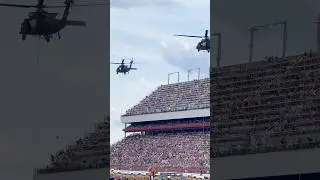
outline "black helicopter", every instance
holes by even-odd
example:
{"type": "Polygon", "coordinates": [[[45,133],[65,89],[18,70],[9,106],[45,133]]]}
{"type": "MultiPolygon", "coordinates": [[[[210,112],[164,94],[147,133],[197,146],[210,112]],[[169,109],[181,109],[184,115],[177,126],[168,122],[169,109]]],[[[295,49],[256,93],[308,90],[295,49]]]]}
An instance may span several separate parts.
{"type": "Polygon", "coordinates": [[[205,36],[199,36],[183,35],[174,35],[177,36],[189,37],[200,38],[204,38],[197,44],[196,48],[198,51],[198,52],[203,50],[206,51],[210,52],[210,39],[208,35],[208,30],[205,31],[205,36]]]}
{"type": "Polygon", "coordinates": [[[137,68],[132,68],[133,60],[130,61],[130,63],[126,63],[123,61],[125,61],[123,58],[121,63],[110,63],[113,64],[120,64],[118,68],[117,67],[116,72],[117,74],[122,73],[124,74],[129,73],[130,70],[137,70],[137,68]],[[125,64],[130,64],[128,65],[125,64]]]}
{"type": "Polygon", "coordinates": [[[25,8],[36,8],[36,12],[30,12],[28,18],[25,18],[21,24],[21,29],[19,33],[22,35],[22,40],[24,41],[28,35],[42,37],[48,42],[50,41],[53,35],[57,35],[58,39],[62,38],[61,37],[59,32],[63,29],[68,25],[73,26],[81,26],[85,27],[86,25],[85,21],[81,21],[67,20],[71,6],[79,7],[80,6],[87,6],[106,5],[104,4],[91,4],[77,5],[73,5],[73,0],[65,0],[65,5],[61,6],[50,6],[44,5],[44,0],[39,0],[37,5],[30,5],[8,4],[0,3],[0,6],[12,7],[25,8]],[[46,8],[65,8],[62,16],[60,19],[56,18],[59,13],[50,13],[44,10],[46,8]]]}

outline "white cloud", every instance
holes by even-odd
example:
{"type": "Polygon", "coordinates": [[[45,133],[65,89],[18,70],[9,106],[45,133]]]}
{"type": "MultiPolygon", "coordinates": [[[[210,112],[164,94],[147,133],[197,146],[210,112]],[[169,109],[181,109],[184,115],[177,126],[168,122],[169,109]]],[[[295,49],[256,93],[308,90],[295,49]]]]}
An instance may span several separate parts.
{"type": "Polygon", "coordinates": [[[184,41],[172,42],[166,44],[166,47],[163,47],[162,50],[163,59],[169,64],[173,66],[175,66],[185,71],[188,71],[189,69],[198,68],[204,72],[208,71],[209,67],[210,59],[210,54],[204,51],[197,52],[197,50],[195,50],[195,46],[191,47],[190,44],[189,44],[184,41]]]}
{"type": "Polygon", "coordinates": [[[112,8],[118,8],[127,9],[140,7],[151,6],[160,6],[169,7],[177,5],[173,0],[151,0],[153,1],[147,0],[111,0],[111,2],[110,4],[112,8]]]}

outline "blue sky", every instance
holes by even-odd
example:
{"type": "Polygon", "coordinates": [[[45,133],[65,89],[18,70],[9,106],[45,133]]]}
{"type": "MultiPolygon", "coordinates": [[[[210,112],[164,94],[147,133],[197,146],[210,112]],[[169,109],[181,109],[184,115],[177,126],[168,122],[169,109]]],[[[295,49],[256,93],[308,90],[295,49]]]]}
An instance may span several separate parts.
{"type": "MultiPolygon", "coordinates": [[[[205,52],[199,52],[194,48],[200,39],[192,38],[188,38],[174,37],[173,34],[204,35],[204,31],[210,28],[210,0],[115,0],[111,2],[110,23],[110,61],[116,62],[120,62],[122,58],[132,58],[140,64],[133,65],[139,70],[130,72],[129,76],[119,75],[115,73],[117,66],[111,64],[110,71],[110,97],[111,117],[110,140],[112,144],[124,137],[123,129],[125,125],[120,122],[120,117],[129,108],[136,104],[159,86],[167,83],[168,73],[180,71],[180,81],[186,81],[188,69],[201,68],[201,77],[208,77],[210,60],[209,53],[205,52]]],[[[176,77],[172,75],[171,82],[177,82],[176,77]]],[[[190,78],[196,78],[197,74],[190,74],[190,78]]]]}

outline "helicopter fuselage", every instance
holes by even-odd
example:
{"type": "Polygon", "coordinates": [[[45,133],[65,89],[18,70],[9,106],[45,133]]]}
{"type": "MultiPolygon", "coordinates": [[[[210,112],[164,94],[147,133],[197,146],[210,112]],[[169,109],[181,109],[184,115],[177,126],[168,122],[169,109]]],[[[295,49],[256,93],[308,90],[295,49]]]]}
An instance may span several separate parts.
{"type": "Polygon", "coordinates": [[[117,74],[120,73],[124,73],[125,74],[130,71],[130,68],[125,65],[120,65],[117,69],[117,74]]]}
{"type": "Polygon", "coordinates": [[[136,70],[136,68],[132,68],[130,64],[130,66],[125,65],[121,65],[117,68],[116,72],[117,74],[120,73],[126,74],[127,73],[131,70],[136,70]]]}
{"type": "MultiPolygon", "coordinates": [[[[79,26],[86,27],[86,22],[82,21],[67,20],[69,14],[70,9],[73,4],[73,0],[65,0],[64,5],[62,6],[50,6],[44,5],[44,0],[38,0],[38,4],[34,5],[9,4],[4,3],[0,3],[0,6],[10,7],[27,8],[36,8],[36,12],[30,12],[28,18],[25,18],[21,24],[21,29],[19,34],[23,35],[22,36],[22,40],[25,40],[28,34],[29,35],[41,37],[44,37],[48,43],[54,34],[58,35],[59,40],[60,38],[60,31],[67,26],[79,26]],[[43,10],[47,8],[65,8],[60,20],[57,17],[58,13],[50,13],[45,10],[43,10]]],[[[98,5],[105,5],[103,4],[95,4],[98,5]]],[[[83,6],[90,6],[88,5],[80,5],[83,6]]]]}
{"type": "Polygon", "coordinates": [[[31,18],[25,19],[23,23],[22,22],[21,30],[20,34],[31,35],[51,35],[57,33],[63,29],[66,25],[66,24],[63,20],[50,17],[44,17],[41,23],[35,18],[31,18]]]}
{"type": "Polygon", "coordinates": [[[204,50],[210,52],[210,39],[203,39],[197,44],[196,49],[199,51],[204,50]]]}

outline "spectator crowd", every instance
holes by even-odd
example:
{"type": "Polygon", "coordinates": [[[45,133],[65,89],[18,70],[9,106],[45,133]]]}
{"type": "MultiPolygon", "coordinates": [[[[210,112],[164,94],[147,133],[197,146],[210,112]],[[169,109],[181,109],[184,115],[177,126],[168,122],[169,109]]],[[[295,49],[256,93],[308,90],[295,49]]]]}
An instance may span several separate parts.
{"type": "Polygon", "coordinates": [[[209,78],[205,78],[203,79],[190,81],[166,85],[162,85],[156,90],[146,97],[138,104],[132,108],[128,110],[124,116],[138,115],[155,113],[159,113],[179,111],[199,109],[209,108],[210,106],[209,78]]]}
{"type": "Polygon", "coordinates": [[[209,170],[209,150],[210,148],[209,143],[210,135],[209,131],[202,131],[198,132],[191,132],[169,133],[162,133],[154,135],[147,135],[137,134],[131,135],[111,146],[110,159],[111,167],[115,166],[128,167],[147,167],[156,164],[160,168],[178,168],[182,169],[201,168],[205,170],[209,170]]]}

